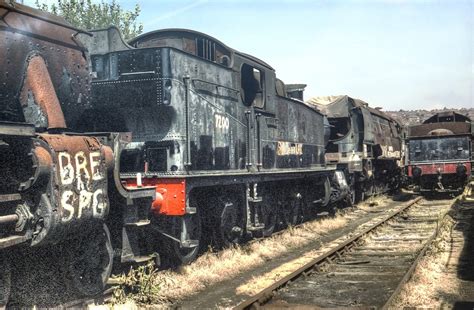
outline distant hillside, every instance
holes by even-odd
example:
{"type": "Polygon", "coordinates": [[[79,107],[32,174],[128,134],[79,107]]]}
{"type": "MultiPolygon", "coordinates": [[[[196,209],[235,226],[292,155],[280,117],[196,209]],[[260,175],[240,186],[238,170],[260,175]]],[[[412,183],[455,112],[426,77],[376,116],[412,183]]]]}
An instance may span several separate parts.
{"type": "Polygon", "coordinates": [[[445,108],[443,109],[433,110],[427,111],[429,110],[411,110],[407,111],[403,110],[395,111],[383,111],[385,112],[405,126],[410,125],[420,124],[426,119],[438,112],[447,111],[454,111],[461,114],[466,115],[472,119],[470,120],[474,120],[474,108],[449,109],[445,108]]]}

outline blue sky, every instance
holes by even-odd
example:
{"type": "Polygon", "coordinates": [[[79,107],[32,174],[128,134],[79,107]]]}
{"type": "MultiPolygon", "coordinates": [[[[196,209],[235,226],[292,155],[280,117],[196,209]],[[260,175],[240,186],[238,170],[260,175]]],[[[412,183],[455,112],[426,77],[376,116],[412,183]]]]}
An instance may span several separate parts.
{"type": "Polygon", "coordinates": [[[346,94],[363,99],[373,106],[379,106],[387,110],[474,107],[473,89],[474,85],[474,0],[434,1],[388,1],[295,1],[281,0],[271,1],[181,0],[177,1],[119,0],[123,7],[132,8],[136,2],[141,6],[142,12],[140,19],[146,31],[172,27],[193,29],[212,35],[229,46],[258,57],[272,65],[281,79],[286,83],[308,83],[305,96],[346,94]]]}

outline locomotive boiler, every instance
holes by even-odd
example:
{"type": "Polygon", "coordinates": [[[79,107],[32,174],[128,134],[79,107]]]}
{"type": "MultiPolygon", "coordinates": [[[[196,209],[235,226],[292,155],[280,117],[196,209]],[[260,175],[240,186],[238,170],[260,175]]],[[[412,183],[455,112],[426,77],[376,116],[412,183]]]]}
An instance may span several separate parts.
{"type": "Polygon", "coordinates": [[[93,37],[80,36],[91,52],[92,82],[92,106],[81,115],[80,131],[130,132],[130,138],[120,155],[120,159],[116,166],[122,184],[129,190],[151,185],[156,191],[156,197],[150,206],[152,227],[163,239],[159,250],[176,262],[190,262],[210,239],[214,245],[223,246],[241,241],[245,236],[268,236],[280,225],[297,224],[307,214],[332,201],[344,199],[348,186],[333,166],[326,165],[324,154],[329,132],[324,115],[316,108],[287,96],[284,83],[276,78],[274,69],[264,61],[232,49],[216,39],[202,33],[183,29],[170,29],[151,32],[140,36],[127,43],[123,42],[117,29],[93,31],[93,37]],[[331,184],[338,184],[337,189],[331,189],[331,184]]]}
{"type": "Polygon", "coordinates": [[[472,166],[473,154],[472,145],[474,129],[472,122],[467,116],[450,111],[437,113],[426,120],[422,124],[409,127],[408,136],[406,140],[408,149],[407,164],[407,173],[410,180],[410,185],[416,192],[461,192],[464,188],[472,174],[472,166]]]}
{"type": "Polygon", "coordinates": [[[343,172],[350,187],[351,198],[353,202],[360,201],[369,196],[398,188],[400,183],[403,164],[402,128],[396,121],[380,110],[371,108],[366,102],[346,96],[326,96],[310,98],[308,103],[316,106],[327,115],[330,126],[330,133],[329,142],[326,149],[326,159],[328,163],[336,164],[339,170],[343,172]]]}

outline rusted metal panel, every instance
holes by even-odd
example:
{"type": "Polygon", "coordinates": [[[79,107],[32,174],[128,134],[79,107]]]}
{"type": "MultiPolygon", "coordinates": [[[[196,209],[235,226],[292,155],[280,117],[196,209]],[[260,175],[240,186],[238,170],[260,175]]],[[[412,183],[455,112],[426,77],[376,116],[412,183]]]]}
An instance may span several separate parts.
{"type": "Polygon", "coordinates": [[[59,16],[37,9],[24,5],[15,1],[1,0],[0,3],[0,12],[2,12],[1,17],[7,12],[15,12],[41,21],[45,21],[51,24],[58,26],[67,28],[80,33],[89,33],[83,30],[72,26],[65,21],[65,19],[59,16]]]}
{"type": "Polygon", "coordinates": [[[62,129],[66,128],[66,125],[63,113],[47,68],[43,58],[34,55],[29,61],[23,88],[22,93],[23,91],[24,96],[33,96],[32,103],[28,103],[30,108],[28,112],[24,109],[25,113],[25,117],[29,123],[33,123],[37,122],[38,127],[46,127],[49,129],[62,129]],[[33,108],[36,102],[39,106],[38,109],[33,108]]]}
{"type": "Polygon", "coordinates": [[[439,123],[428,123],[420,125],[411,126],[409,129],[408,139],[416,137],[430,136],[443,135],[457,135],[470,134],[471,128],[471,124],[467,122],[443,122],[439,123]],[[437,131],[438,129],[442,129],[447,130],[443,133],[437,131]]]}
{"type": "Polygon", "coordinates": [[[65,115],[67,125],[71,128],[75,128],[81,117],[82,111],[89,105],[90,81],[88,64],[84,47],[74,37],[80,31],[68,25],[63,19],[59,19],[51,15],[16,4],[12,7],[2,0],[0,6],[4,13],[0,18],[0,60],[0,64],[3,73],[0,77],[0,121],[25,122],[24,109],[28,104],[29,97],[27,91],[21,92],[27,76],[28,63],[36,56],[43,59],[58,99],[65,115]]]}

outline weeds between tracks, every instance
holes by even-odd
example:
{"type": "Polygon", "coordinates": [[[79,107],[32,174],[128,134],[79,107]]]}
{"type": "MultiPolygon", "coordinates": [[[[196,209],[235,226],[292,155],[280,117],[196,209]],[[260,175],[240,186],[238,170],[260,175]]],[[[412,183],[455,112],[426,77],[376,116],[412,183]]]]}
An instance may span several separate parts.
{"type": "Polygon", "coordinates": [[[424,257],[419,262],[409,282],[407,282],[391,307],[395,309],[410,307],[435,308],[440,308],[443,300],[439,298],[439,290],[456,294],[457,287],[455,283],[444,278],[443,272],[450,256],[451,238],[452,229],[456,222],[451,215],[447,214],[442,221],[438,235],[429,247],[424,257]]]}

